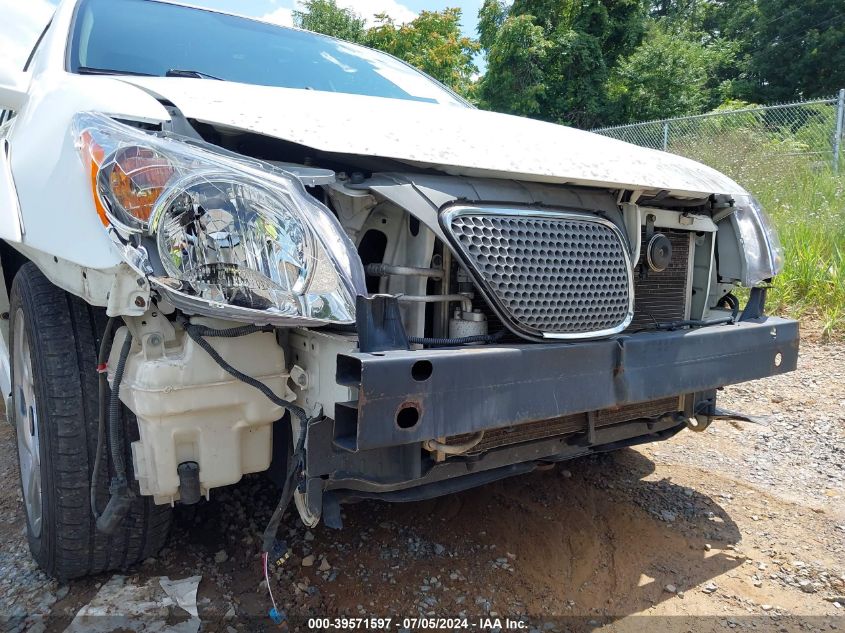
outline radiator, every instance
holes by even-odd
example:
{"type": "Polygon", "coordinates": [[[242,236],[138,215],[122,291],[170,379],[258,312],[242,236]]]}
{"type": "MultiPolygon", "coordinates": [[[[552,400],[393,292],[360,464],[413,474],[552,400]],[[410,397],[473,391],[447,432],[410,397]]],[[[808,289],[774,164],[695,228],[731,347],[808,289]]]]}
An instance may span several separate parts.
{"type": "MultiPolygon", "coordinates": [[[[472,449],[468,454],[478,454],[492,449],[554,437],[586,432],[588,428],[588,417],[586,413],[582,413],[545,420],[496,429],[486,431],[481,442],[472,449]]],[[[642,418],[652,418],[681,410],[680,397],[670,397],[659,400],[597,411],[594,415],[595,427],[600,428],[627,421],[642,418]]],[[[473,433],[447,438],[447,443],[458,444],[465,442],[472,438],[473,433]]]]}
{"type": "Polygon", "coordinates": [[[668,267],[663,272],[655,272],[649,269],[647,264],[643,265],[647,245],[645,233],[643,228],[641,255],[640,260],[634,270],[634,317],[629,329],[637,329],[658,323],[684,320],[687,316],[687,307],[689,299],[690,247],[691,233],[687,231],[655,229],[670,239],[672,246],[672,258],[668,267]],[[640,273],[645,268],[645,274],[640,273]]]}

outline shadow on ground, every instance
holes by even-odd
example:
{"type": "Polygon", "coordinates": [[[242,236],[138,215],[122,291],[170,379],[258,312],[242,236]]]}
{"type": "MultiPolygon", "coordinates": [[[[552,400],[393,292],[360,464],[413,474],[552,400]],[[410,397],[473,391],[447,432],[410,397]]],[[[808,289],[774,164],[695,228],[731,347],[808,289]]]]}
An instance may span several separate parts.
{"type": "MultiPolygon", "coordinates": [[[[631,449],[571,462],[459,494],[425,502],[392,504],[369,501],[344,507],[345,529],[337,532],[320,525],[309,534],[290,514],[283,532],[294,554],[273,586],[288,613],[304,616],[361,615],[405,617],[424,615],[477,617],[493,613],[534,618],[584,616],[614,619],[640,612],[672,596],[664,590],[669,578],[679,593],[707,582],[742,564],[728,548],[741,540],[737,525],[715,500],[669,480],[654,480],[654,464],[640,453],[631,449]],[[314,565],[303,567],[302,558],[315,554],[314,565]]],[[[259,537],[279,493],[263,476],[251,476],[196,507],[179,511],[168,546],[159,558],[127,571],[138,582],[149,576],[168,575],[173,578],[201,573],[200,614],[204,621],[218,620],[231,604],[239,616],[265,617],[268,606],[267,592],[260,588],[261,572],[257,556],[259,537]],[[214,561],[219,551],[226,551],[225,562],[214,561]]],[[[63,631],[62,623],[91,598],[108,575],[73,582],[68,596],[55,605],[52,630],[63,631]]]]}

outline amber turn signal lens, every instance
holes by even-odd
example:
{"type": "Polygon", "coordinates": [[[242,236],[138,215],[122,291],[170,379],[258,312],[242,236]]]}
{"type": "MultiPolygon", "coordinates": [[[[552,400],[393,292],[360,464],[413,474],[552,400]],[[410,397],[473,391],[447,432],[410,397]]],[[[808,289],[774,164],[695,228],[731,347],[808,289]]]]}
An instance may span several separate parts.
{"type": "Polygon", "coordinates": [[[118,150],[105,168],[113,199],[125,213],[144,223],[149,221],[155,203],[174,174],[174,168],[167,159],[149,148],[131,146],[118,150]]]}
{"type": "Polygon", "coordinates": [[[90,174],[93,199],[97,213],[104,226],[108,226],[109,222],[106,212],[99,195],[98,190],[98,179],[99,171],[104,159],[104,150],[94,139],[91,133],[86,130],[80,136],[79,148],[86,160],[90,174]]]}

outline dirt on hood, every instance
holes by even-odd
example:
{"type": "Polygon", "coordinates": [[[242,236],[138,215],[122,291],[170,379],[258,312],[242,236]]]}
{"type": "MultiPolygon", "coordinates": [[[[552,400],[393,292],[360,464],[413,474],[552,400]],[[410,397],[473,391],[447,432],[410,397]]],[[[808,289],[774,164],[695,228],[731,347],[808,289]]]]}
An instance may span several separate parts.
{"type": "Polygon", "coordinates": [[[386,158],[455,175],[510,179],[532,182],[564,183],[605,188],[639,189],[699,197],[715,194],[745,194],[745,190],[727,176],[703,164],[669,153],[653,150],[573,128],[527,118],[463,107],[349,94],[180,78],[142,77],[123,77],[119,79],[176,105],[185,117],[223,128],[252,132],[327,153],[386,158]]]}

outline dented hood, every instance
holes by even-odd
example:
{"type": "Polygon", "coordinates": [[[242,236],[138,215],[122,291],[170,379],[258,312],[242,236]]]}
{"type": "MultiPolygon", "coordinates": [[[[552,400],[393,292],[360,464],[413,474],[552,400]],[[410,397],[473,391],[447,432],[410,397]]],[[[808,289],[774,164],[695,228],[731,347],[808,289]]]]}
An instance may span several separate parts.
{"type": "Polygon", "coordinates": [[[225,127],[266,135],[325,152],[387,158],[456,175],[513,179],[517,180],[658,191],[664,190],[680,195],[736,194],[745,192],[737,183],[714,169],[679,156],[644,148],[576,129],[520,117],[461,107],[338,93],[259,86],[211,80],[133,77],[122,79],[176,105],[187,118],[225,127]]]}

